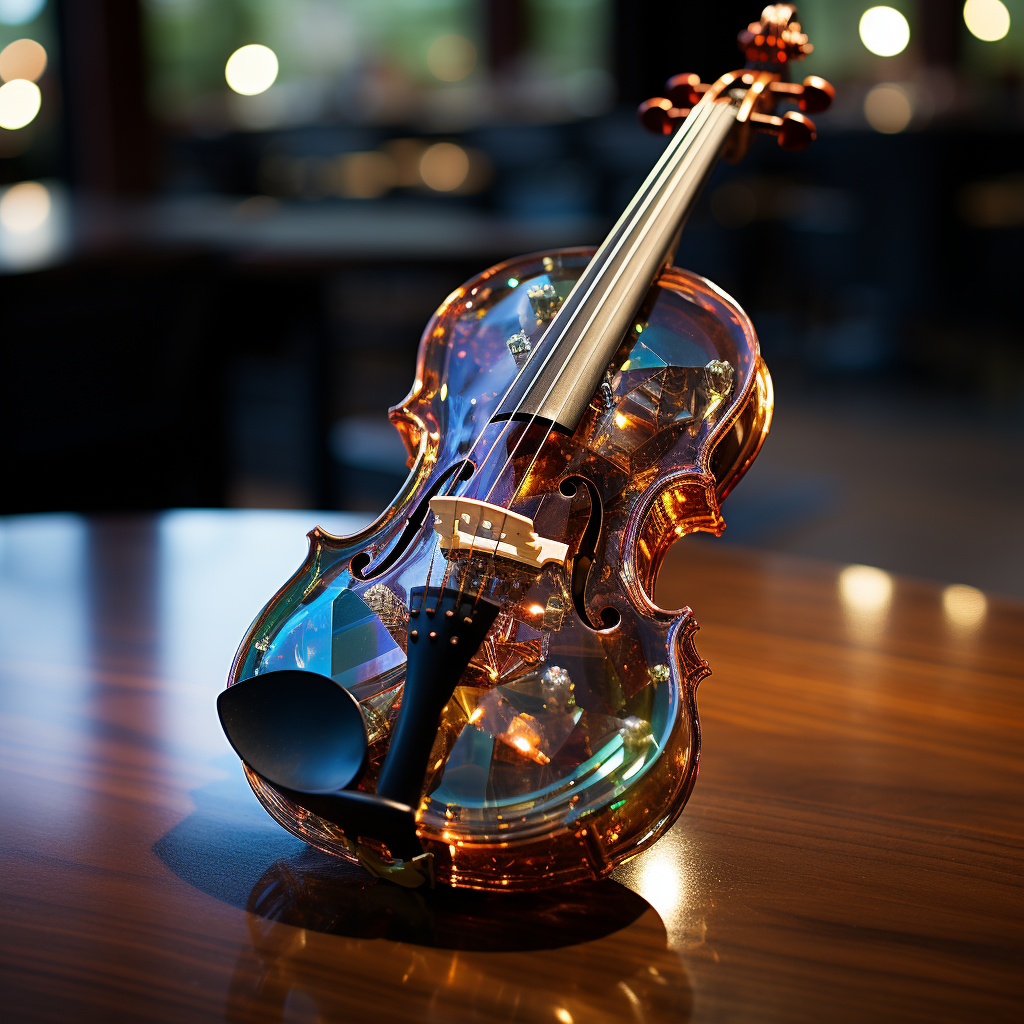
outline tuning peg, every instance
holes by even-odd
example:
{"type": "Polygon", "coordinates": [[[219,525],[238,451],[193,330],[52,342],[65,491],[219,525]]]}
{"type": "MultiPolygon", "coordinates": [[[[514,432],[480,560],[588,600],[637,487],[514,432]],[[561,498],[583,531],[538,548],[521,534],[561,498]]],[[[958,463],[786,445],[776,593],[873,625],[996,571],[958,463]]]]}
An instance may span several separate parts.
{"type": "Polygon", "coordinates": [[[782,148],[793,151],[799,151],[807,148],[816,138],[816,127],[811,119],[796,111],[788,111],[781,117],[755,112],[750,115],[749,122],[760,131],[776,136],[782,148]]]}
{"type": "Polygon", "coordinates": [[[835,88],[827,81],[817,76],[808,76],[802,81],[803,91],[799,104],[800,110],[810,113],[819,113],[828,109],[835,97],[835,88]]]}
{"type": "Polygon", "coordinates": [[[769,89],[777,99],[794,101],[802,112],[820,113],[828,109],[835,96],[835,89],[829,82],[817,76],[807,76],[801,84],[781,81],[771,82],[769,89]]]}
{"type": "Polygon", "coordinates": [[[674,106],[681,108],[691,107],[697,103],[703,94],[709,87],[702,83],[699,75],[692,73],[681,73],[671,77],[665,84],[665,96],[671,100],[674,106]]]}
{"type": "Polygon", "coordinates": [[[689,113],[689,109],[682,109],[675,107],[670,99],[663,97],[655,97],[641,103],[637,112],[638,120],[649,131],[655,134],[666,135],[672,134],[677,126],[689,113]]]}

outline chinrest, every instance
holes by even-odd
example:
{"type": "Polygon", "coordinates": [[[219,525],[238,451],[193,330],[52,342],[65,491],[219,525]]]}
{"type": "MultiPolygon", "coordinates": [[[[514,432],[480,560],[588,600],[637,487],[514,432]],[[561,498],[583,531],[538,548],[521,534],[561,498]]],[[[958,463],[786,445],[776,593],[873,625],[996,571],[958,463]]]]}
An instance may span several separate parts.
{"type": "Polygon", "coordinates": [[[449,589],[422,587],[412,589],[408,644],[408,663],[402,705],[375,795],[352,788],[366,769],[368,744],[365,722],[357,699],[338,682],[321,674],[294,669],[274,671],[249,677],[227,688],[218,696],[218,712],[227,737],[240,758],[283,797],[343,829],[352,840],[369,837],[385,843],[393,857],[408,860],[424,853],[416,832],[415,812],[442,708],[497,615],[497,603],[449,589]]]}
{"type": "Polygon", "coordinates": [[[227,738],[241,759],[264,781],[286,799],[357,836],[370,835],[387,844],[395,857],[411,858],[423,852],[416,835],[414,809],[409,805],[350,788],[360,779],[366,767],[368,744],[365,722],[357,700],[340,683],[317,673],[295,669],[274,671],[246,678],[223,691],[218,698],[218,713],[227,738]]]}
{"type": "Polygon", "coordinates": [[[365,769],[368,745],[366,725],[357,700],[340,683],[317,673],[295,669],[269,672],[244,679],[220,692],[217,703],[220,720],[231,745],[243,761],[275,787],[315,794],[330,794],[345,789],[359,779],[365,769]]]}

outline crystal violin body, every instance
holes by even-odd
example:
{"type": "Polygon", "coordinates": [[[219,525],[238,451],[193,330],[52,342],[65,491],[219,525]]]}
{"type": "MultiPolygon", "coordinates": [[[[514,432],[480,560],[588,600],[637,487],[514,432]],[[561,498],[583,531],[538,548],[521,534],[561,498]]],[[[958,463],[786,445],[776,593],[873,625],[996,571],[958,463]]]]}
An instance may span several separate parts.
{"type": "MultiPolygon", "coordinates": [[[[667,547],[687,533],[723,531],[722,502],[754,460],[771,424],[772,386],[751,322],[735,302],[710,282],[669,263],[675,237],[719,155],[754,129],[748,115],[771,109],[770,85],[783,80],[770,61],[765,70],[736,72],[710,87],[681,75],[692,113],[675,100],[650,101],[640,113],[668,134],[681,122],[661,161],[600,249],[574,248],[525,256],[490,267],[446,298],[423,332],[411,393],[389,413],[408,450],[410,475],[391,505],[364,531],[344,538],[313,530],[307,559],[258,616],[238,649],[228,684],[293,669],[328,677],[353,695],[365,724],[365,757],[352,781],[325,800],[246,764],[247,779],[270,814],[299,838],[405,885],[432,883],[492,890],[534,889],[604,875],[663,836],[681,811],[696,779],[699,751],[697,684],[711,671],[694,646],[697,621],[689,608],[663,609],[654,602],[655,581],[667,547]]],[[[779,20],[800,46],[795,12],[781,5],[764,13],[779,20]]]]}

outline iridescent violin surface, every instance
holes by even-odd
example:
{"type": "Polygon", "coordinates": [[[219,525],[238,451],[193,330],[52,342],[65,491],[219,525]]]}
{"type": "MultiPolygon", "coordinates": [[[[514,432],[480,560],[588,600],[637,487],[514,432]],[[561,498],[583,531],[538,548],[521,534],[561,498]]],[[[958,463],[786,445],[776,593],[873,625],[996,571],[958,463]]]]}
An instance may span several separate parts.
{"type": "MultiPolygon", "coordinates": [[[[250,784],[272,817],[305,841],[407,886],[427,882],[499,891],[533,889],[604,875],[657,840],[679,815],[696,779],[699,747],[696,689],[710,670],[694,646],[697,622],[690,608],[662,609],[652,600],[659,567],[669,545],[686,533],[723,531],[722,501],[750,466],[769,430],[773,403],[771,381],[750,322],[736,303],[710,282],[669,264],[674,238],[719,155],[747,146],[751,133],[784,93],[799,100],[801,87],[782,82],[778,57],[808,46],[789,5],[775,5],[741,36],[748,46],[776,47],[764,59],[705,88],[694,76],[678,76],[694,103],[689,116],[675,100],[647,101],[640,114],[650,124],[653,107],[684,128],[600,249],[567,249],[520,257],[489,268],[450,294],[423,333],[412,390],[389,414],[409,453],[410,476],[390,506],[365,531],[345,538],[312,531],[308,558],[254,621],[235,658],[228,685],[265,673],[299,669],[330,677],[357,698],[365,721],[368,758],[351,790],[371,805],[377,793],[407,810],[415,825],[414,849],[395,850],[370,819],[329,815],[245,765],[250,784]],[[439,716],[409,691],[462,641],[457,667],[432,672],[439,716]],[[479,636],[449,634],[447,619],[472,618],[484,605],[489,611],[479,636]],[[386,779],[401,760],[404,783],[386,779]]],[[[830,87],[817,78],[806,87],[809,98],[830,87]]]]}

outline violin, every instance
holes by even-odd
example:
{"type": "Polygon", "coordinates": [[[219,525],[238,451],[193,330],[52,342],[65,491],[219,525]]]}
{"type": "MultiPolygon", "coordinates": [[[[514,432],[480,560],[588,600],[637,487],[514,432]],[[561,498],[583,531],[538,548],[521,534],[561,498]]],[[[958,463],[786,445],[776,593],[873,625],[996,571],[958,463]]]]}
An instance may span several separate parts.
{"type": "Polygon", "coordinates": [[[690,608],[662,609],[652,600],[658,571],[670,543],[694,531],[722,534],[722,503],[756,458],[772,422],[773,386],[751,322],[735,301],[708,280],[671,264],[682,227],[719,159],[739,160],[758,132],[773,134],[784,148],[804,149],[816,136],[809,114],[826,108],[835,92],[822,78],[787,81],[789,65],[812,49],[791,5],[776,3],[738,37],[748,64],[708,85],[692,74],[677,75],[638,111],[642,125],[671,137],[659,161],[600,246],[537,253],[494,265],[452,291],[422,334],[412,390],[388,415],[408,448],[410,475],[392,503],[371,526],[349,537],[312,530],[307,559],[258,615],[240,646],[218,703],[222,722],[260,802],[281,825],[312,845],[405,886],[439,884],[488,890],[532,890],[601,876],[658,840],[679,816],[697,777],[700,735],[695,690],[710,670],[695,648],[696,620],[690,608]]]}

